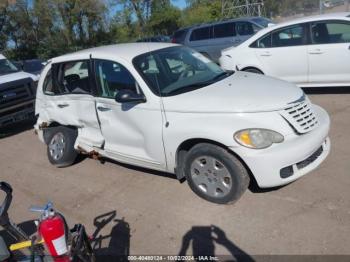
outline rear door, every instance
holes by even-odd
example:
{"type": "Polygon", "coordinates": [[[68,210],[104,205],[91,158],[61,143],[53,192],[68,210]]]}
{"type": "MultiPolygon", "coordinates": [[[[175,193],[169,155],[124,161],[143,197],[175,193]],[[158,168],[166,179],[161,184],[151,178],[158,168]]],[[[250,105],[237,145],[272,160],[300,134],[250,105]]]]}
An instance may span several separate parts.
{"type": "Polygon", "coordinates": [[[52,121],[57,122],[62,125],[69,125],[78,127],[79,134],[78,139],[78,144],[87,150],[91,150],[92,147],[101,147],[104,141],[100,128],[95,106],[95,100],[93,87],[91,84],[91,71],[86,69],[86,74],[80,76],[79,72],[81,66],[89,69],[89,60],[79,60],[53,64],[44,81],[44,87],[45,100],[42,101],[43,107],[42,111],[48,121],[52,121]]]}
{"type": "Polygon", "coordinates": [[[325,84],[330,83],[346,84],[350,83],[350,22],[332,20],[334,21],[322,21],[311,23],[311,34],[312,44],[308,46],[309,68],[309,80],[310,84],[315,83],[321,83],[325,84]]]}
{"type": "Polygon", "coordinates": [[[258,40],[253,44],[255,48],[255,53],[262,64],[264,73],[287,81],[297,83],[299,84],[306,83],[308,79],[308,66],[307,45],[308,41],[305,24],[294,25],[279,29],[267,34],[258,40]]]}

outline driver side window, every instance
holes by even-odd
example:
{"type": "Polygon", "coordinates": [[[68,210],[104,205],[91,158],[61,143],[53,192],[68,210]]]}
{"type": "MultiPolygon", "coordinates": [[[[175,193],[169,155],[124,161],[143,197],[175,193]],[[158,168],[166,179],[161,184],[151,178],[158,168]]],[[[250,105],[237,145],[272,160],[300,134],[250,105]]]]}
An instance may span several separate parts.
{"type": "Polygon", "coordinates": [[[99,88],[99,96],[101,97],[110,98],[114,99],[116,95],[120,90],[125,89],[131,90],[137,93],[142,93],[138,86],[136,81],[129,71],[125,67],[118,63],[112,61],[104,60],[95,60],[95,67],[96,81],[99,88]]]}

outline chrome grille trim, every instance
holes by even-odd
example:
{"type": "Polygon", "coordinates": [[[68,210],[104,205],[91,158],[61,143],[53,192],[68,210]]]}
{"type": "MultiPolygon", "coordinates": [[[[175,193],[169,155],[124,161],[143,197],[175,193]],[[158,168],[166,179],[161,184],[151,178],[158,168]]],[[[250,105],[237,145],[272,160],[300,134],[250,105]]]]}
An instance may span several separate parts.
{"type": "Polygon", "coordinates": [[[304,100],[304,101],[293,104],[289,106],[283,110],[280,111],[281,116],[294,128],[297,133],[301,134],[309,132],[318,126],[319,123],[317,117],[314,112],[312,108],[312,106],[308,100],[304,100]]]}

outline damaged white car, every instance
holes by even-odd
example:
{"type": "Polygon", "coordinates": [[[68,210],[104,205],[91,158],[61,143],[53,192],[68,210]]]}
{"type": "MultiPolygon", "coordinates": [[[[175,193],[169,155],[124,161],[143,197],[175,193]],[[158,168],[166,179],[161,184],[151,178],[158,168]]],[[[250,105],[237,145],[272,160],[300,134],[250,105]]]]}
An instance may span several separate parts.
{"type": "Polygon", "coordinates": [[[329,153],[330,143],[328,136],[330,120],[326,111],[310,102],[301,89],[292,84],[272,78],[244,72],[227,72],[200,54],[186,47],[164,43],[139,43],[107,46],[82,51],[52,59],[42,72],[38,87],[36,105],[37,122],[35,128],[41,140],[47,144],[48,159],[59,168],[73,164],[79,153],[86,153],[101,157],[109,158],[125,163],[172,173],[180,180],[186,178],[191,189],[202,198],[217,203],[232,203],[242,195],[248,186],[250,179],[254,177],[259,187],[272,187],[287,184],[310,172],[320,165],[329,153]]]}

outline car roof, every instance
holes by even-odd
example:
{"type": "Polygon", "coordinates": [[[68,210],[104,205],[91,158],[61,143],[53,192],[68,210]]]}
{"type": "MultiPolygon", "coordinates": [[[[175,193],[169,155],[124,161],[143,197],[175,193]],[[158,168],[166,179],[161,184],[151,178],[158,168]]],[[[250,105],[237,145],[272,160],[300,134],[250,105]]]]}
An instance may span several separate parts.
{"type": "Polygon", "coordinates": [[[130,61],[135,57],[142,54],[153,51],[169,47],[178,46],[180,45],[176,44],[159,42],[139,42],[137,43],[129,43],[109,45],[92,48],[87,49],[68,54],[53,58],[51,63],[55,63],[67,61],[71,61],[77,59],[82,59],[82,57],[87,57],[91,55],[93,58],[95,54],[97,56],[100,54],[104,55],[108,54],[112,57],[119,57],[125,60],[130,61]]]}
{"type": "Polygon", "coordinates": [[[207,23],[197,24],[190,26],[184,27],[177,30],[175,32],[179,31],[192,29],[209,26],[226,23],[230,22],[243,21],[247,21],[252,20],[258,18],[266,19],[270,20],[269,19],[265,17],[253,16],[251,17],[242,17],[238,18],[226,19],[218,21],[209,22],[207,23]]]}
{"type": "Polygon", "coordinates": [[[317,15],[298,18],[279,23],[264,28],[258,32],[251,38],[246,43],[254,41],[267,33],[268,33],[277,29],[291,25],[316,21],[325,20],[345,20],[350,21],[350,12],[337,12],[339,13],[334,13],[317,15]]]}
{"type": "MultiPolygon", "coordinates": [[[[293,24],[310,22],[318,20],[324,20],[341,19],[350,20],[350,12],[336,12],[338,13],[333,13],[317,15],[310,16],[297,18],[295,19],[284,22],[279,23],[275,25],[276,28],[279,27],[287,26],[293,24]]],[[[271,28],[273,27],[275,26],[271,26],[271,28]]]]}

